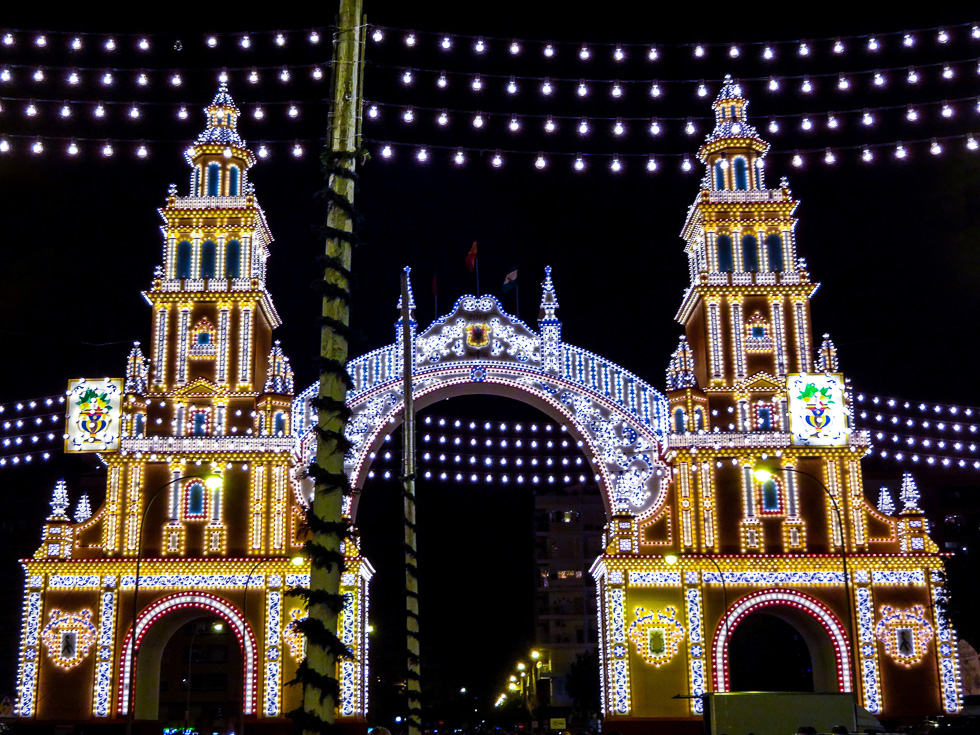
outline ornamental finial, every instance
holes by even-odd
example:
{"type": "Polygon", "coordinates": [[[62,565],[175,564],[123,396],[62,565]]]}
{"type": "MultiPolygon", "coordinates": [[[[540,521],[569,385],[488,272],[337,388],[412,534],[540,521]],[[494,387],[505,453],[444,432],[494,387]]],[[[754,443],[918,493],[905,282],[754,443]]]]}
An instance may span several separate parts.
{"type": "MultiPolygon", "coordinates": [[[[410,312],[413,312],[416,307],[412,286],[410,273],[411,269],[408,265],[403,269],[406,274],[407,279],[409,303],[408,305],[410,312]]],[[[400,315],[402,307],[402,297],[400,292],[397,307],[400,315]]]]}
{"type": "Polygon", "coordinates": [[[541,321],[553,321],[557,319],[556,312],[559,304],[551,276],[552,269],[550,265],[545,267],[545,279],[542,284],[542,294],[538,319],[541,321]]]}
{"type": "Polygon", "coordinates": [[[920,495],[915,480],[910,472],[903,473],[900,495],[900,499],[903,503],[903,513],[921,513],[922,511],[919,505],[920,495]]]}
{"type": "Polygon", "coordinates": [[[66,511],[69,505],[69,501],[67,487],[65,481],[62,479],[57,481],[53,493],[52,499],[50,505],[52,509],[52,513],[48,520],[69,520],[66,514],[66,511]]]}

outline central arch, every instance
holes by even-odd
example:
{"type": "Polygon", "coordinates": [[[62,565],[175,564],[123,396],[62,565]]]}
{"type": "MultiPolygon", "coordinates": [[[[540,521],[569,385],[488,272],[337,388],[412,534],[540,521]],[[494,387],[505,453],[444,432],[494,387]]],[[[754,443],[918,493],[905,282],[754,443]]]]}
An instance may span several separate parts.
{"type": "MultiPolygon", "coordinates": [[[[545,271],[537,333],[522,321],[506,312],[494,296],[462,296],[451,311],[418,334],[413,316],[407,326],[413,350],[413,398],[418,409],[456,395],[483,394],[509,397],[534,406],[566,427],[591,462],[609,515],[625,513],[643,518],[662,508],[670,475],[660,453],[667,420],[666,398],[642,379],[598,355],[562,342],[561,323],[556,316],[558,303],[549,268],[545,271]]],[[[372,454],[403,420],[402,332],[406,325],[396,321],[396,341],[348,363],[353,385],[347,396],[351,414],[346,430],[351,448],[344,463],[353,488],[363,485],[372,454]]],[[[315,384],[295,398],[292,416],[300,434],[299,463],[304,466],[315,454],[315,412],[310,405],[318,390],[315,384]]],[[[414,302],[409,291],[409,311],[414,316],[414,302]]],[[[345,509],[353,517],[357,506],[352,504],[345,509]]]]}
{"type": "Polygon", "coordinates": [[[716,692],[730,692],[729,669],[729,642],[734,631],[745,618],[755,612],[764,611],[768,614],[781,617],[798,629],[807,641],[814,664],[814,684],[819,686],[817,667],[821,658],[819,654],[821,645],[825,646],[829,639],[833,654],[833,665],[836,669],[837,692],[852,692],[850,653],[848,648],[846,631],[841,622],[827,606],[815,598],[797,591],[782,589],[755,592],[742,598],[732,605],[718,624],[712,646],[712,657],[716,692]],[[806,627],[822,629],[827,635],[822,640],[806,627]]]}
{"type": "Polygon", "coordinates": [[[118,713],[121,717],[129,712],[131,690],[135,690],[135,708],[137,718],[156,719],[159,694],[160,657],[163,647],[177,629],[203,612],[219,617],[227,623],[238,639],[242,651],[243,665],[243,706],[246,714],[255,714],[255,700],[258,654],[256,641],[252,630],[241,611],[229,602],[215,595],[201,592],[173,594],[157,600],[140,612],[134,627],[130,628],[124,641],[119,669],[122,673],[120,677],[118,699],[118,713]],[[135,629],[135,673],[132,669],[134,637],[135,629]],[[140,657],[141,650],[149,655],[140,657]],[[130,685],[135,675],[135,686],[130,685]]]}

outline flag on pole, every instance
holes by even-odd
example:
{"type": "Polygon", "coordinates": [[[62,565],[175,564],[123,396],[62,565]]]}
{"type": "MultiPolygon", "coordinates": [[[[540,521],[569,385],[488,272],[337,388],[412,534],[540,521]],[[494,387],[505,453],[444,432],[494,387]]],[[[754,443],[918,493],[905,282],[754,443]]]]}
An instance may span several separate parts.
{"type": "Polygon", "coordinates": [[[517,286],[518,270],[515,269],[506,275],[502,286],[502,290],[505,294],[517,286]]]}
{"type": "Polygon", "coordinates": [[[477,242],[474,241],[465,259],[466,268],[472,273],[473,272],[477,262],[477,242]]]}

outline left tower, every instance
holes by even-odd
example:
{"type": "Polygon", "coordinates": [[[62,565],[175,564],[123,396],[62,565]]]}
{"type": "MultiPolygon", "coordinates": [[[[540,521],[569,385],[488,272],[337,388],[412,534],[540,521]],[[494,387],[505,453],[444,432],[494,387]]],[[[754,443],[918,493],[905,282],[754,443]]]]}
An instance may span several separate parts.
{"type": "MultiPolygon", "coordinates": [[[[206,111],[207,126],[184,153],[191,169],[189,195],[180,197],[172,184],[162,214],[163,258],[144,297],[152,309],[150,357],[137,344],[129,354],[117,420],[118,450],[100,453],[107,473],[104,503],[90,516],[67,517],[68,491],[59,483],[35,558],[23,561],[26,577],[18,680],[18,715],[49,720],[128,718],[132,706],[137,719],[158,720],[161,695],[161,658],[173,634],[198,618],[223,621],[241,650],[225,673],[240,702],[239,710],[222,713],[229,722],[245,717],[280,718],[300,705],[300,689],[285,687],[304,655],[305,643],[295,623],[306,615],[301,601],[290,589],[308,584],[309,563],[302,558],[307,500],[296,464],[296,441],[291,415],[293,376],[289,361],[271,334],[281,322],[264,283],[272,236],[247,174],[256,160],[237,130],[239,110],[223,84],[206,111]]],[[[341,636],[354,656],[342,663],[340,716],[362,721],[366,710],[367,584],[373,572],[351,539],[344,548],[348,562],[342,585],[348,601],[340,619],[341,636]]]]}

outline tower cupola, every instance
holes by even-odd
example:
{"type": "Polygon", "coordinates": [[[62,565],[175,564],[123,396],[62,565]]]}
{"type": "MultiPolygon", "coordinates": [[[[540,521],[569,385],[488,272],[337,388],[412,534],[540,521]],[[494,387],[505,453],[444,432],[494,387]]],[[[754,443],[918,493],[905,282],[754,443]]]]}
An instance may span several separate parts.
{"type": "Polygon", "coordinates": [[[192,168],[190,196],[240,196],[247,192],[246,172],[255,162],[255,156],[236,130],[240,111],[229,93],[225,83],[221,83],[218,91],[211,103],[205,110],[207,117],[207,126],[185,153],[185,157],[192,168]]]}
{"type": "Polygon", "coordinates": [[[769,147],[768,143],[759,137],[757,130],[747,122],[748,101],[743,96],[741,86],[730,75],[726,75],[722,88],[713,104],[716,120],[715,128],[706,138],[698,153],[698,157],[707,167],[708,188],[712,190],[753,190],[764,189],[763,159],[769,147]]]}

